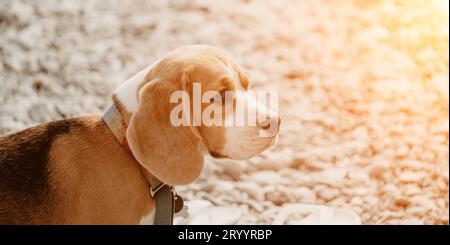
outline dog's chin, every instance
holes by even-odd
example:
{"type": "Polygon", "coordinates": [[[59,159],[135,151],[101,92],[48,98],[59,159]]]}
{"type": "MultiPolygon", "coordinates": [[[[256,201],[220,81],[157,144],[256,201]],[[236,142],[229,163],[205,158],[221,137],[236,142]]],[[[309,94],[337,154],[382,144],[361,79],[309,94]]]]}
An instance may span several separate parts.
{"type": "Polygon", "coordinates": [[[243,160],[246,160],[251,158],[257,155],[266,150],[275,144],[277,140],[277,136],[276,136],[271,139],[267,141],[266,141],[260,146],[255,148],[249,149],[244,147],[240,150],[234,153],[225,153],[209,150],[209,154],[214,158],[219,159],[243,160]]]}

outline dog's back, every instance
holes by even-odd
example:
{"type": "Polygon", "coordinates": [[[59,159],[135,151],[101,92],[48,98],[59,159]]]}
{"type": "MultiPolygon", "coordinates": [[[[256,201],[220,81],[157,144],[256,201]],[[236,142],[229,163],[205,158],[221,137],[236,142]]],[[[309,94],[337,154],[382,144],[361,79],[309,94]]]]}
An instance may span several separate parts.
{"type": "Polygon", "coordinates": [[[83,126],[77,119],[64,120],[56,121],[31,128],[9,135],[0,137],[0,224],[23,223],[49,223],[52,219],[52,211],[57,200],[54,195],[50,195],[54,188],[48,168],[50,147],[55,138],[64,134],[75,128],[83,126]]]}
{"type": "Polygon", "coordinates": [[[153,205],[148,192],[148,184],[140,169],[129,153],[123,150],[112,134],[107,128],[100,116],[82,116],[76,118],[52,122],[31,128],[9,135],[0,137],[0,224],[138,224],[142,216],[149,213],[153,205]]]}

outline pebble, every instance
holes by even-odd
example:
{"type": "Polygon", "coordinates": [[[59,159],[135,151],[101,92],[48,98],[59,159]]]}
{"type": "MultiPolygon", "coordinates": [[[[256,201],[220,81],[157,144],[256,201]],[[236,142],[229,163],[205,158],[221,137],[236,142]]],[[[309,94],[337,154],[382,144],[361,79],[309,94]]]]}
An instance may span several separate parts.
{"type": "Polygon", "coordinates": [[[403,219],[396,218],[392,218],[394,219],[390,219],[384,220],[384,222],[382,223],[389,225],[397,225],[401,224],[402,220],[403,219]]]}
{"type": "Polygon", "coordinates": [[[425,173],[421,172],[403,172],[399,175],[398,179],[400,182],[407,183],[417,183],[421,181],[426,177],[425,173]]]}
{"type": "Polygon", "coordinates": [[[364,202],[362,198],[358,196],[354,197],[353,197],[350,202],[350,204],[357,206],[359,206],[363,205],[364,202]]]}
{"type": "Polygon", "coordinates": [[[232,225],[236,223],[242,215],[242,211],[236,207],[228,206],[221,206],[219,207],[209,207],[190,218],[188,225],[201,225],[199,224],[208,225],[232,225]]]}
{"type": "Polygon", "coordinates": [[[379,201],[379,198],[375,197],[377,196],[368,195],[370,196],[366,196],[363,198],[366,205],[364,207],[365,209],[369,209],[374,207],[375,205],[376,207],[379,201]]]}
{"type": "Polygon", "coordinates": [[[422,191],[423,190],[416,185],[412,184],[409,184],[403,187],[404,191],[404,194],[409,195],[407,196],[419,195],[422,191]]]}
{"type": "Polygon", "coordinates": [[[432,210],[436,210],[437,208],[436,203],[432,200],[428,198],[426,198],[420,197],[416,202],[416,204],[428,210],[428,211],[432,210]]]}
{"type": "Polygon", "coordinates": [[[247,179],[263,186],[266,185],[274,185],[280,182],[281,181],[281,177],[278,173],[270,171],[259,171],[249,174],[247,179]]]}
{"type": "Polygon", "coordinates": [[[443,173],[443,177],[444,181],[448,186],[449,182],[449,170],[448,169],[443,173]]]}
{"type": "Polygon", "coordinates": [[[353,188],[347,191],[352,195],[359,196],[364,196],[368,194],[369,194],[369,189],[365,187],[356,187],[354,188],[353,188]]]}
{"type": "Polygon", "coordinates": [[[406,207],[410,205],[411,203],[411,201],[406,198],[398,198],[394,201],[395,205],[396,205],[400,207],[406,207]]]}
{"type": "Polygon", "coordinates": [[[306,203],[314,203],[316,200],[316,194],[310,189],[306,187],[301,187],[297,188],[294,188],[296,189],[292,190],[291,194],[297,202],[306,203]]]}
{"type": "Polygon", "coordinates": [[[373,179],[382,179],[384,175],[389,169],[389,165],[386,163],[375,163],[371,165],[370,165],[367,170],[368,175],[373,179]]]}
{"type": "Polygon", "coordinates": [[[320,198],[328,202],[336,198],[340,193],[340,191],[336,189],[327,189],[329,188],[319,191],[318,194],[319,198],[320,198]]]}
{"type": "Polygon", "coordinates": [[[228,192],[233,191],[234,187],[235,189],[235,184],[232,182],[231,181],[215,180],[213,183],[212,190],[219,192],[224,193],[228,192]]]}
{"type": "Polygon", "coordinates": [[[237,161],[230,160],[226,160],[224,161],[220,161],[222,162],[221,166],[223,167],[224,172],[235,180],[239,180],[241,176],[245,169],[245,163],[237,161]]]}
{"type": "Polygon", "coordinates": [[[408,146],[404,145],[401,146],[401,147],[397,149],[396,154],[397,157],[406,157],[408,155],[409,151],[409,150],[408,146]]]}
{"type": "Polygon", "coordinates": [[[401,195],[401,192],[395,184],[391,183],[382,187],[381,191],[386,194],[392,196],[396,197],[401,195]]]}
{"type": "Polygon", "coordinates": [[[286,147],[279,151],[269,151],[268,154],[268,158],[271,162],[275,162],[281,167],[288,167],[295,157],[294,152],[291,148],[287,147],[286,147]]]}
{"type": "Polygon", "coordinates": [[[289,166],[290,167],[295,169],[299,169],[306,164],[307,160],[303,157],[295,157],[291,162],[289,166]]]}
{"type": "Polygon", "coordinates": [[[426,216],[426,209],[424,207],[418,206],[413,206],[409,207],[406,211],[407,213],[412,215],[417,216],[423,217],[426,216]]]}
{"type": "Polygon", "coordinates": [[[438,217],[433,223],[436,225],[448,225],[449,223],[449,216],[447,213],[446,217],[438,217]]]}
{"type": "Polygon", "coordinates": [[[346,176],[350,181],[351,179],[351,185],[353,186],[356,184],[366,184],[370,182],[370,179],[368,174],[364,171],[349,171],[346,176]]]}
{"type": "Polygon", "coordinates": [[[289,199],[285,194],[278,191],[272,191],[274,192],[269,192],[265,193],[265,199],[272,202],[274,204],[278,206],[280,206],[289,201],[289,199]]]}
{"type": "Polygon", "coordinates": [[[331,185],[338,185],[342,183],[347,173],[348,172],[344,169],[338,168],[328,168],[315,175],[313,175],[315,182],[320,183],[331,185]]]}
{"type": "Polygon", "coordinates": [[[263,201],[264,199],[264,193],[261,187],[257,184],[253,182],[238,182],[235,184],[237,189],[242,191],[248,194],[251,198],[256,200],[259,201],[263,201]]]}
{"type": "Polygon", "coordinates": [[[258,164],[257,167],[258,170],[266,170],[277,171],[283,168],[283,165],[277,162],[263,162],[265,163],[258,164]]]}
{"type": "Polygon", "coordinates": [[[423,225],[424,223],[423,221],[417,218],[411,218],[404,220],[400,221],[399,225],[423,225]]]}

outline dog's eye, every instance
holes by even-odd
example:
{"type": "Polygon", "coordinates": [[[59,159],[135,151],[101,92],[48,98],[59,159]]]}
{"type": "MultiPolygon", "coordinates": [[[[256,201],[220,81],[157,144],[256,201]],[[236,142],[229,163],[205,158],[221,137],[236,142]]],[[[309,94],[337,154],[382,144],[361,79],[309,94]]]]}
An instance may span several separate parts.
{"type": "Polygon", "coordinates": [[[210,99],[210,103],[216,103],[218,105],[225,105],[226,100],[226,96],[230,96],[228,92],[227,94],[228,89],[224,88],[224,89],[219,90],[214,97],[210,99]]]}
{"type": "Polygon", "coordinates": [[[223,105],[224,104],[225,96],[225,89],[221,89],[223,90],[218,91],[217,95],[215,96],[216,98],[214,100],[215,103],[219,105],[223,105]]]}

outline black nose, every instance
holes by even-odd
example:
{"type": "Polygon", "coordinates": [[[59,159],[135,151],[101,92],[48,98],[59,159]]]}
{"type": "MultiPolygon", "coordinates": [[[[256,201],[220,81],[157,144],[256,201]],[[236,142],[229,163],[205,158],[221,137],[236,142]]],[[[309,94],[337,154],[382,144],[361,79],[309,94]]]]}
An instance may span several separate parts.
{"type": "Polygon", "coordinates": [[[271,126],[272,125],[276,123],[277,125],[277,133],[279,130],[281,122],[281,118],[277,116],[278,117],[272,117],[268,119],[263,121],[263,122],[259,124],[262,129],[265,130],[269,130],[271,126]]]}

